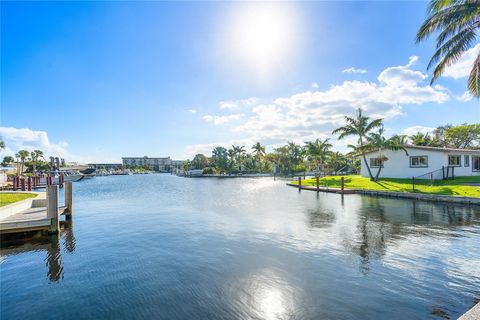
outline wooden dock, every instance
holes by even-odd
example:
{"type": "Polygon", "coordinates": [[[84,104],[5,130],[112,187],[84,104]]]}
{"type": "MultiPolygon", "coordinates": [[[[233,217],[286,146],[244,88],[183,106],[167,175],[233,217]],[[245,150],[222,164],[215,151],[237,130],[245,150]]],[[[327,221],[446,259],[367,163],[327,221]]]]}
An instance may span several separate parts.
{"type": "Polygon", "coordinates": [[[33,206],[25,210],[20,211],[0,220],[0,235],[6,234],[36,231],[46,231],[50,234],[58,233],[60,228],[59,222],[61,216],[65,216],[66,221],[72,218],[73,211],[72,182],[67,182],[65,185],[65,206],[58,206],[58,186],[54,185],[47,186],[46,202],[46,206],[37,207],[33,206]]]}
{"type": "Polygon", "coordinates": [[[356,192],[355,190],[351,189],[346,189],[344,186],[344,177],[341,177],[341,184],[340,188],[334,188],[326,186],[321,186],[320,183],[320,177],[316,176],[316,186],[314,186],[302,185],[302,179],[300,175],[298,178],[297,184],[289,183],[287,183],[287,186],[291,186],[297,188],[298,188],[299,191],[304,190],[314,191],[319,192],[336,193],[341,194],[355,194],[356,192]]]}

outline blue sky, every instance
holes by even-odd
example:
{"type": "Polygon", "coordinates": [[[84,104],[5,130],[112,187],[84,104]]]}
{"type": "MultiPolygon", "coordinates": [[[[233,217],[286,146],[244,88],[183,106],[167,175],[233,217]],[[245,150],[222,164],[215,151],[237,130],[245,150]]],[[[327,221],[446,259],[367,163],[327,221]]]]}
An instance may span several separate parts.
{"type": "MultiPolygon", "coordinates": [[[[244,144],[248,146],[258,140],[270,149],[289,140],[300,142],[330,136],[331,129],[341,123],[341,117],[362,106],[368,114],[385,118],[385,125],[389,133],[408,133],[448,123],[455,124],[479,121],[479,102],[464,95],[469,60],[480,48],[479,44],[431,88],[426,67],[435,46],[432,41],[416,45],[414,41],[416,31],[425,17],[426,2],[302,2],[294,3],[176,2],[1,2],[1,134],[8,147],[3,154],[10,154],[21,148],[40,148],[53,155],[57,154],[73,161],[120,161],[121,156],[169,156],[182,159],[199,152],[206,152],[216,145],[244,144]]],[[[346,142],[335,142],[337,150],[345,150],[346,142]]]]}

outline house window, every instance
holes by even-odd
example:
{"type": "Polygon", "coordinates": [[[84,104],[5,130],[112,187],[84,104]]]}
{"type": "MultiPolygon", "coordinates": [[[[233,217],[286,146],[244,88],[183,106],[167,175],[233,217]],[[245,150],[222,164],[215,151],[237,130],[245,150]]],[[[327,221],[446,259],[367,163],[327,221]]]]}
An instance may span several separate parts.
{"type": "Polygon", "coordinates": [[[383,167],[383,160],[380,158],[370,158],[370,167],[374,168],[383,167]]]}
{"type": "Polygon", "coordinates": [[[480,171],[480,156],[472,156],[472,171],[480,171]]]}
{"type": "Polygon", "coordinates": [[[464,155],[464,166],[467,167],[470,165],[469,162],[470,156],[468,155],[464,155]]]}
{"type": "Polygon", "coordinates": [[[448,165],[451,166],[461,166],[461,156],[459,155],[450,155],[448,158],[448,165]]]}
{"type": "Polygon", "coordinates": [[[410,167],[414,167],[412,168],[419,167],[428,167],[428,156],[411,156],[410,159],[410,167]]]}

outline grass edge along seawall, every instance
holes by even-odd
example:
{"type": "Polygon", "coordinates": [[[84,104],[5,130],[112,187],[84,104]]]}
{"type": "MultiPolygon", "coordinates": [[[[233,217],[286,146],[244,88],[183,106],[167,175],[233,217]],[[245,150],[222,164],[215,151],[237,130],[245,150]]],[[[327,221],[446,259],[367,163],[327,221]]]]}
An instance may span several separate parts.
{"type": "Polygon", "coordinates": [[[6,206],[23,200],[36,197],[37,195],[33,193],[23,193],[5,192],[1,192],[0,195],[0,207],[6,206]]]}
{"type": "MultiPolygon", "coordinates": [[[[412,192],[425,194],[453,196],[458,197],[467,197],[480,198],[480,177],[457,177],[453,180],[444,180],[436,181],[432,187],[430,180],[415,180],[415,191],[413,191],[411,179],[381,178],[377,181],[372,181],[368,178],[357,175],[344,176],[345,182],[345,189],[358,190],[364,190],[388,192],[412,192]],[[470,184],[478,184],[479,186],[468,185],[470,184]]],[[[341,176],[327,176],[320,179],[319,187],[341,188],[341,176]]],[[[316,187],[316,178],[308,178],[302,181],[302,186],[316,187]]],[[[289,184],[298,185],[298,181],[294,180],[289,184]]]]}

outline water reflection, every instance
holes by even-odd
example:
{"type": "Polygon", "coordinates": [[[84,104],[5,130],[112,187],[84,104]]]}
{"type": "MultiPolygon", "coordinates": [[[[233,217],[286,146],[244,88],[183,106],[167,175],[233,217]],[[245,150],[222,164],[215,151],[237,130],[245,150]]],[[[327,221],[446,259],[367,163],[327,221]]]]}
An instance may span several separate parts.
{"type": "Polygon", "coordinates": [[[297,314],[295,303],[299,297],[299,290],[294,288],[284,279],[280,275],[269,269],[263,269],[245,279],[240,280],[234,284],[234,288],[239,294],[238,300],[243,311],[249,313],[248,317],[271,320],[272,319],[285,319],[289,318],[293,315],[297,314]]]}
{"type": "Polygon", "coordinates": [[[61,241],[63,238],[63,244],[66,251],[72,254],[75,250],[75,238],[71,221],[61,222],[62,229],[60,233],[55,235],[45,235],[39,232],[30,234],[26,237],[18,238],[2,239],[0,254],[1,253],[2,260],[11,256],[31,253],[36,252],[45,252],[46,254],[44,261],[45,262],[47,279],[51,282],[57,282],[64,278],[64,269],[62,259],[61,241]]]}
{"type": "Polygon", "coordinates": [[[61,258],[60,248],[59,241],[59,237],[56,235],[49,237],[49,242],[46,247],[47,255],[45,260],[47,268],[47,273],[48,279],[52,282],[56,282],[63,278],[63,264],[61,258]]]}
{"type": "Polygon", "coordinates": [[[111,319],[339,319],[425,319],[445,312],[453,319],[471,306],[471,301],[480,294],[480,254],[478,244],[480,240],[480,208],[400,199],[307,192],[298,192],[270,179],[183,179],[168,175],[139,175],[93,179],[76,184],[75,196],[76,212],[75,227],[65,224],[59,238],[48,238],[3,250],[1,286],[1,319],[51,318],[56,319],[92,318],[111,319]],[[58,305],[58,301],[70,301],[55,308],[44,308],[49,305],[58,305]]]}
{"type": "Polygon", "coordinates": [[[357,197],[347,198],[347,205],[344,197],[328,197],[328,202],[324,196],[317,197],[317,207],[307,209],[306,214],[309,228],[316,231],[315,236],[323,241],[316,241],[316,246],[334,248],[338,243],[343,247],[342,251],[346,251],[359,258],[359,271],[363,274],[367,274],[370,270],[371,261],[382,260],[390,248],[395,248],[400,243],[406,241],[413,243],[420,237],[435,237],[441,239],[465,236],[465,231],[456,228],[469,226],[473,224],[478,225],[479,208],[474,206],[460,206],[447,203],[435,203],[412,200],[371,197],[357,197]]]}

